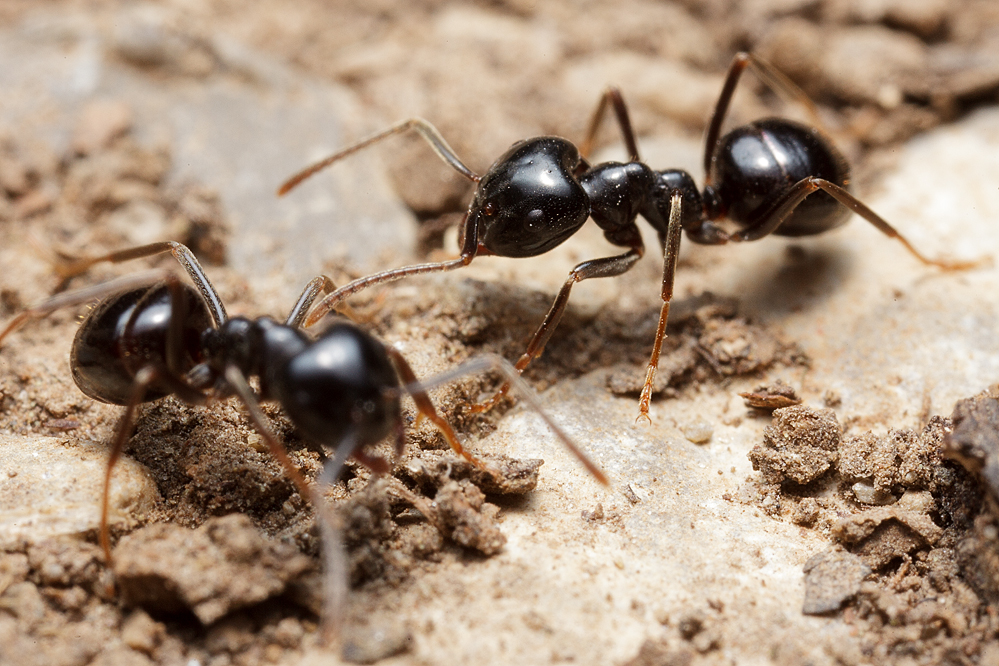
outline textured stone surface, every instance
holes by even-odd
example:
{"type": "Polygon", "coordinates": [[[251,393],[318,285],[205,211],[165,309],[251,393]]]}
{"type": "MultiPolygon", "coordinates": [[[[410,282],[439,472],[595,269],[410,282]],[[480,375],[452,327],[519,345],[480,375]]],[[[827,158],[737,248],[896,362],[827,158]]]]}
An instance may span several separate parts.
{"type": "MultiPolygon", "coordinates": [[[[91,534],[99,524],[101,495],[106,466],[107,449],[101,445],[65,441],[50,437],[23,438],[0,434],[0,545],[22,541],[30,543],[56,536],[91,534]]],[[[147,514],[157,502],[158,494],[144,467],[126,458],[117,465],[112,480],[110,500],[110,523],[131,522],[147,514]]]]}

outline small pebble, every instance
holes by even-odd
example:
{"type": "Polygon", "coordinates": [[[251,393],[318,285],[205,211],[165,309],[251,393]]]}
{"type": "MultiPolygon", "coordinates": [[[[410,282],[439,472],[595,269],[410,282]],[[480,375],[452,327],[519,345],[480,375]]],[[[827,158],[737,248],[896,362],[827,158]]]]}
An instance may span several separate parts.
{"type": "Polygon", "coordinates": [[[705,444],[709,442],[713,435],[713,425],[704,420],[700,420],[683,426],[682,431],[686,439],[691,442],[697,444],[705,444]]]}
{"type": "Polygon", "coordinates": [[[897,498],[890,493],[879,489],[869,482],[863,481],[854,484],[851,488],[857,501],[863,504],[872,505],[888,505],[896,502],[897,498]]]}

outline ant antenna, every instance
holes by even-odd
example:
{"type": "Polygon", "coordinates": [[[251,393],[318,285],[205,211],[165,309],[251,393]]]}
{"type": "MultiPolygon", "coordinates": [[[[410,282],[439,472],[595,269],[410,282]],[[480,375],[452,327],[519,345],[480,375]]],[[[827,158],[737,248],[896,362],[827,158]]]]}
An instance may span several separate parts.
{"type": "Polygon", "coordinates": [[[430,146],[437,155],[441,159],[461,175],[476,183],[482,178],[464,164],[435,127],[428,121],[422,118],[415,117],[400,122],[382,131],[367,137],[307,167],[284,182],[277,191],[278,196],[284,195],[303,181],[334,163],[350,155],[390,136],[410,130],[416,131],[430,146]]]}

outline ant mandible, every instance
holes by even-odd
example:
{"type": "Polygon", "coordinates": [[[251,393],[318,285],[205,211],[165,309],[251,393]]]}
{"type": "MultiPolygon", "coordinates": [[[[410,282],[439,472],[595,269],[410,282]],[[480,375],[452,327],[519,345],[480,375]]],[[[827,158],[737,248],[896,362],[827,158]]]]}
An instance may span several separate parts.
{"type": "MultiPolygon", "coordinates": [[[[171,252],[193,281],[197,291],[168,270],[137,274],[53,297],[15,317],[0,334],[0,342],[29,321],[42,318],[60,309],[99,300],[86,316],[74,338],[70,360],[74,380],[83,393],[96,400],[126,407],[113,437],[103,488],[99,540],[108,563],[112,562],[108,518],[111,473],[127,442],[138,404],[172,395],[190,404],[201,405],[236,395],[246,407],[250,419],[305,500],[311,497],[308,485],[272,432],[259,404],[263,400],[277,400],[298,430],[309,440],[336,450],[326,478],[335,477],[350,456],[380,475],[390,471],[389,462],[364,450],[394,432],[397,456],[402,453],[405,439],[400,401],[404,392],[412,397],[420,415],[434,423],[455,451],[480,468],[488,469],[464,449],[448,421],[439,415],[426,392],[431,383],[420,384],[403,355],[351,323],[335,323],[314,339],[302,332],[301,323],[318,295],[334,291],[332,280],[320,275],[308,283],[283,325],[271,318],[229,317],[218,294],[192,252],[181,243],[165,241],[75,261],[61,271],[70,276],[100,262],[117,262],[171,252]],[[250,377],[258,377],[261,391],[257,396],[248,383],[250,377]]],[[[529,403],[594,476],[606,485],[606,477],[526,393],[529,403]]],[[[517,380],[513,367],[485,360],[486,364],[517,380]]],[[[461,368],[434,382],[446,381],[460,372],[461,368]]],[[[473,371],[485,363],[481,360],[466,371],[473,371]]]]}
{"type": "MultiPolygon", "coordinates": [[[[853,211],[891,238],[896,238],[922,263],[950,270],[971,268],[979,262],[954,262],[928,258],[915,249],[894,227],[849,193],[850,169],[844,157],[818,130],[784,118],[760,119],[720,137],[721,127],[740,76],[748,66],[772,89],[803,104],[816,119],[815,106],[801,89],[767,62],[749,53],[738,53],[733,59],[706,133],[704,153],[705,186],[702,193],[689,173],[676,169],[656,171],[641,161],[624,99],[615,87],[603,94],[580,149],[564,138],[545,136],[517,142],[481,176],[467,168],[433,126],[421,118],[408,119],[338,152],[291,177],[277,192],[282,195],[321,169],[384,138],[412,129],[428,142],[439,157],[478,186],[459,231],[460,256],[454,260],[401,267],[357,279],[327,295],[304,322],[308,327],[346,298],[370,286],[420,274],[447,271],[466,266],[477,256],[530,257],[545,253],[565,241],[592,217],[611,244],[629,249],[623,254],[583,262],[574,267],[515,367],[519,373],[542,352],[564,312],[572,286],[582,280],[620,275],[630,270],[645,252],[635,218],[640,214],[657,230],[664,255],[660,318],[640,400],[640,417],[650,422],[648,411],[671,300],[682,229],[691,242],[713,245],[762,239],[766,235],[811,236],[843,225],[853,211]],[[629,154],[629,161],[590,165],[586,159],[609,103],[613,108],[629,154]],[[730,219],[740,230],[729,233],[715,222],[730,219]]],[[[488,401],[473,407],[473,411],[489,410],[509,389],[509,381],[488,401]]]]}

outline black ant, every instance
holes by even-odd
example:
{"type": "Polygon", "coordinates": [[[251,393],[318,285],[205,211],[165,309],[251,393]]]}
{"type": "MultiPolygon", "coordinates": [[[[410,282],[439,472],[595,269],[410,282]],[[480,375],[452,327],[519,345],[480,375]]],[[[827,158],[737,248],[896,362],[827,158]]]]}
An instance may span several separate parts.
{"type": "MultiPolygon", "coordinates": [[[[649,420],[648,410],[672,295],[681,230],[696,244],[717,244],[757,240],[769,235],[811,236],[843,225],[854,211],[889,237],[898,239],[920,262],[950,270],[970,268],[979,262],[951,262],[924,257],[886,221],[849,193],[850,167],[837,149],[816,129],[783,118],[760,119],[720,137],[721,127],[739,78],[748,65],[772,89],[803,104],[816,119],[815,106],[801,89],[764,60],[745,52],[734,56],[706,133],[704,154],[705,186],[702,193],[689,173],[675,169],[656,171],[641,161],[626,106],[620,92],[612,87],[604,93],[591,120],[585,140],[579,149],[563,137],[545,136],[517,142],[481,176],[466,167],[432,125],[419,117],[406,120],[340,151],[293,176],[277,192],[282,195],[319,170],[386,137],[412,129],[431,145],[439,158],[478,185],[459,232],[460,256],[454,260],[409,266],[381,272],[351,282],[326,296],[303,323],[307,328],[349,296],[371,286],[413,275],[452,270],[469,264],[476,256],[530,257],[543,254],[565,241],[592,217],[611,244],[629,249],[623,254],[582,262],[573,268],[545,318],[514,367],[519,372],[541,354],[563,314],[573,285],[582,280],[620,275],[632,268],[645,252],[635,217],[641,215],[657,230],[664,255],[660,319],[640,401],[640,417],[649,420]],[[629,154],[629,161],[591,165],[586,159],[609,103],[613,108],[629,154]],[[740,230],[729,233],[715,222],[730,219],[740,230]]],[[[482,411],[494,405],[510,388],[507,381],[493,397],[472,410],[482,411]]]]}
{"type": "MultiPolygon", "coordinates": [[[[400,401],[405,392],[412,397],[420,414],[435,424],[455,451],[480,468],[488,469],[463,448],[448,421],[439,415],[426,392],[431,385],[489,364],[516,380],[514,368],[484,359],[422,385],[403,356],[351,323],[335,323],[314,339],[302,332],[301,324],[317,296],[334,290],[332,280],[321,275],[308,283],[283,325],[271,318],[228,317],[220,297],[189,248],[179,243],[167,241],[123,250],[95,258],[79,260],[61,272],[73,275],[98,262],[117,262],[171,252],[190,277],[197,291],[169,271],[137,274],[57,296],[19,314],[0,334],[0,346],[7,336],[31,320],[40,319],[62,308],[100,300],[87,314],[75,336],[70,358],[73,377],[80,390],[93,399],[125,407],[112,442],[103,488],[99,541],[109,564],[111,560],[108,514],[111,473],[125,446],[138,404],[172,395],[190,404],[203,405],[235,395],[244,403],[250,419],[305,499],[310,497],[310,488],[270,429],[258,401],[277,400],[296,427],[307,439],[336,450],[326,478],[334,479],[350,456],[380,475],[390,471],[389,462],[364,450],[394,433],[397,455],[402,453],[405,441],[400,401]],[[257,376],[261,391],[256,395],[247,380],[257,376]]],[[[606,477],[526,394],[531,405],[594,476],[606,485],[606,477]]]]}

